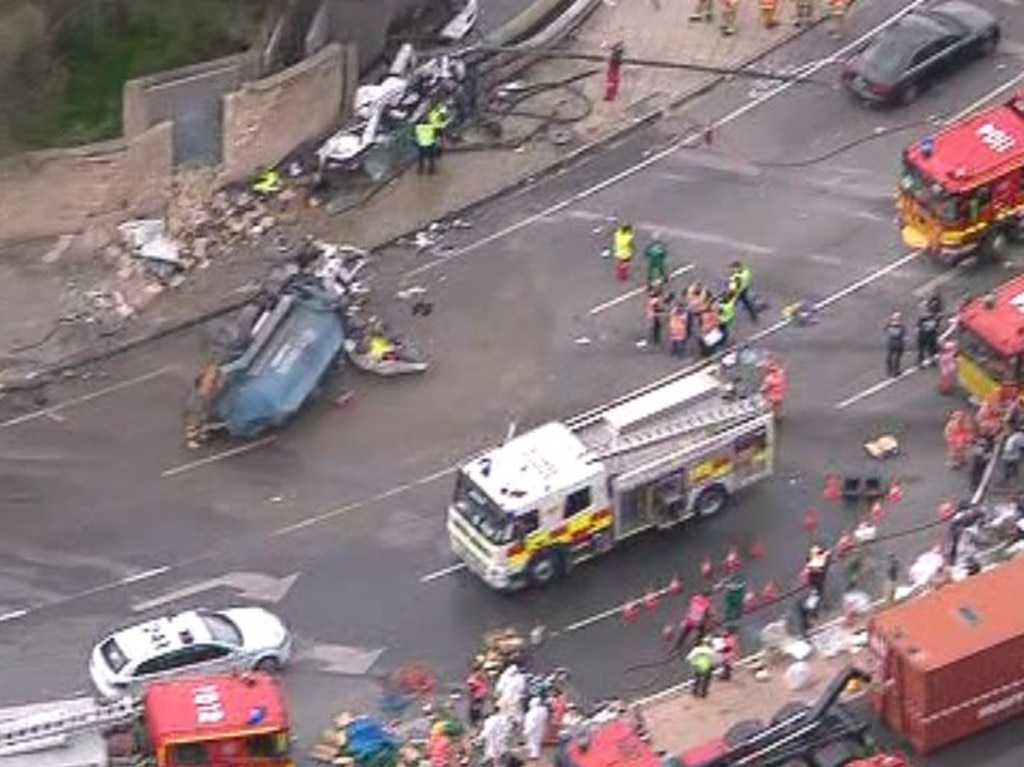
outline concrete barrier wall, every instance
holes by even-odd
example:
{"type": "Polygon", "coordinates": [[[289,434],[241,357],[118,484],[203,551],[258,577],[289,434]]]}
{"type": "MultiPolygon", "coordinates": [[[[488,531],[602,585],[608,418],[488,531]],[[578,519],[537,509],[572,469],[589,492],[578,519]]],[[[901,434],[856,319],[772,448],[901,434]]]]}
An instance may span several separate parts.
{"type": "Polygon", "coordinates": [[[21,241],[78,232],[93,224],[136,216],[158,214],[168,200],[173,164],[172,125],[164,122],[129,138],[69,149],[32,152],[0,162],[0,240],[21,241]]]}
{"type": "Polygon", "coordinates": [[[173,111],[171,102],[152,98],[164,85],[188,87],[193,78],[205,78],[219,87],[228,79],[243,77],[240,89],[224,96],[221,132],[216,138],[222,153],[221,177],[225,184],[246,179],[261,167],[278,162],[298,146],[322,135],[341,121],[351,104],[358,81],[358,56],[355,46],[331,44],[310,58],[269,78],[243,82],[255,59],[249,55],[226,65],[223,60],[193,67],[183,78],[180,70],[127,84],[125,103],[125,138],[76,148],[29,153],[0,162],[0,241],[17,241],[77,233],[93,225],[115,223],[134,216],[163,214],[175,170],[175,124],[171,119],[152,123],[156,116],[173,111]]]}
{"type": "Polygon", "coordinates": [[[245,179],[257,168],[277,163],[301,144],[325,132],[340,120],[345,109],[353,96],[357,81],[357,55],[354,47],[331,44],[312,57],[293,67],[269,78],[244,84],[241,89],[225,97],[223,123],[223,176],[226,183],[245,179]]]}
{"type": "Polygon", "coordinates": [[[197,95],[212,93],[223,96],[241,87],[242,83],[260,76],[259,52],[253,51],[213,60],[145,77],[132,79],[125,83],[122,101],[123,134],[128,138],[146,130],[157,123],[173,120],[181,110],[187,109],[190,101],[194,101],[197,95]]]}

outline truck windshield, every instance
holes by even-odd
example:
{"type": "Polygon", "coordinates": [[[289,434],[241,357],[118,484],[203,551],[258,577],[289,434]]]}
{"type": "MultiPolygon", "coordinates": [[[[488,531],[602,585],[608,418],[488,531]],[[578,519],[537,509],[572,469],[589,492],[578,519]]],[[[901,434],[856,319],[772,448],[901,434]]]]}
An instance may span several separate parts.
{"type": "Polygon", "coordinates": [[[975,364],[979,366],[988,376],[998,382],[1018,381],[1019,371],[1014,358],[1008,358],[998,353],[984,340],[965,327],[961,327],[958,336],[958,345],[963,354],[975,364]]]}
{"type": "Polygon", "coordinates": [[[910,160],[904,159],[900,187],[903,192],[910,195],[925,209],[943,222],[949,224],[955,223],[962,218],[957,198],[947,193],[940,184],[936,183],[923,173],[910,160]]]}
{"type": "Polygon", "coordinates": [[[463,472],[459,472],[453,501],[455,508],[467,522],[490,542],[500,546],[511,543],[514,537],[512,519],[506,514],[463,472]]]}

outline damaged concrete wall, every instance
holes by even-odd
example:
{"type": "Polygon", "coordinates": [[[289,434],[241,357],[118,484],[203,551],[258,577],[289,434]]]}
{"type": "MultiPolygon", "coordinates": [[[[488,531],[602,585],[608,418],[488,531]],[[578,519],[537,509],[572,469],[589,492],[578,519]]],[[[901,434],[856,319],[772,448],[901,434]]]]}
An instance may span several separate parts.
{"type": "Polygon", "coordinates": [[[358,75],[355,47],[332,44],[305,61],[266,79],[247,83],[238,91],[225,97],[223,125],[223,179],[228,183],[246,178],[257,168],[277,163],[298,146],[322,134],[338,123],[354,95],[358,75]]]}
{"type": "Polygon", "coordinates": [[[124,86],[122,102],[122,120],[124,136],[131,137],[146,130],[157,123],[173,120],[179,110],[186,108],[197,92],[204,94],[212,90],[223,96],[239,88],[242,83],[260,77],[260,54],[254,51],[221,58],[148,76],[127,81],[124,86]]]}
{"type": "Polygon", "coordinates": [[[172,125],[165,121],[129,138],[72,148],[28,153],[0,162],[0,239],[15,241],[36,239],[77,232],[111,218],[122,219],[159,213],[168,201],[173,165],[172,125]]]}

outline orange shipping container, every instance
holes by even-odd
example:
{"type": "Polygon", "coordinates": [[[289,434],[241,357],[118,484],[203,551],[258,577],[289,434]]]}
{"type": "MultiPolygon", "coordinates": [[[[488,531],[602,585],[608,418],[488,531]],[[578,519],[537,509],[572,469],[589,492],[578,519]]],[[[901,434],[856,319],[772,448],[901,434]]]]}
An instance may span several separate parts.
{"type": "Polygon", "coordinates": [[[1024,611],[1018,601],[1024,593],[1024,557],[879,612],[869,620],[868,635],[874,670],[871,699],[875,710],[892,729],[906,737],[922,755],[1024,713],[1024,611]]]}

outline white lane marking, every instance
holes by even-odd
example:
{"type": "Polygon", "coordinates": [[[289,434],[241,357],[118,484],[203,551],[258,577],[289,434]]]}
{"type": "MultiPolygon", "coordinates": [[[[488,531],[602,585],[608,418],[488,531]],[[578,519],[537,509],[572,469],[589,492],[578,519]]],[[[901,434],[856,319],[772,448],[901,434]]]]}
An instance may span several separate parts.
{"type": "Polygon", "coordinates": [[[277,438],[274,434],[250,443],[245,444],[164,470],[159,474],[163,478],[169,478],[231,458],[260,448],[272,442],[277,438]]]}
{"type": "Polygon", "coordinates": [[[886,266],[872,272],[867,275],[815,304],[815,309],[822,310],[851,294],[861,289],[883,277],[890,274],[920,255],[916,252],[912,252],[904,255],[896,261],[891,263],[886,266]]]}
{"type": "MultiPolygon", "coordinates": [[[[884,379],[860,391],[834,405],[836,409],[842,410],[892,386],[909,377],[922,369],[920,365],[914,365],[901,372],[901,375],[884,379]]],[[[940,343],[945,342],[955,331],[956,327],[955,323],[951,323],[939,336],[940,343]]]]}
{"type": "MultiPolygon", "coordinates": [[[[639,296],[647,291],[647,287],[638,287],[595,306],[588,311],[588,316],[596,316],[629,300],[639,296]]],[[[696,267],[692,264],[688,264],[677,268],[669,272],[670,279],[687,273],[696,267]]]]}
{"type": "Polygon", "coordinates": [[[29,610],[23,609],[8,612],[0,615],[0,623],[17,620],[28,615],[29,610]]]}
{"type": "Polygon", "coordinates": [[[327,521],[344,516],[387,499],[403,494],[413,489],[430,484],[455,473],[469,458],[417,479],[381,492],[367,498],[330,509],[274,531],[270,535],[274,537],[282,537],[327,521]]]}
{"type": "Polygon", "coordinates": [[[838,256],[823,254],[811,254],[808,258],[809,261],[828,266],[835,266],[842,265],[844,262],[842,258],[838,256]]]}
{"type": "MultiPolygon", "coordinates": [[[[553,633],[556,635],[562,635],[572,633],[583,629],[622,613],[625,608],[630,604],[636,602],[636,600],[631,600],[576,621],[553,633]]],[[[671,593],[671,587],[664,587],[651,593],[659,600],[663,597],[671,593]]]]}
{"type": "Polygon", "coordinates": [[[170,565],[164,565],[123,577],[118,582],[126,585],[136,583],[156,577],[168,572],[172,569],[170,565]]]}
{"type": "Polygon", "coordinates": [[[466,565],[463,563],[459,563],[439,569],[425,575],[420,578],[420,583],[428,583],[442,578],[455,573],[460,572],[466,569],[466,565]]]}
{"type": "MultiPolygon", "coordinates": [[[[406,273],[403,277],[411,279],[458,259],[518,232],[545,218],[562,211],[576,203],[594,195],[654,165],[682,148],[701,146],[706,129],[714,130],[731,123],[786,92],[797,84],[800,80],[787,80],[730,112],[710,125],[693,130],[661,150],[633,165],[604,179],[537,213],[524,218],[460,248],[456,248],[406,273]]],[[[855,40],[840,48],[829,57],[813,62],[797,71],[800,75],[809,76],[855,51],[882,30],[893,24],[912,10],[923,4],[926,0],[914,0],[855,40]]]]}
{"type": "Polygon", "coordinates": [[[60,413],[73,407],[93,401],[154,379],[167,374],[176,369],[177,365],[169,364],[136,377],[115,383],[88,393],[51,406],[44,407],[9,419],[0,423],[0,430],[11,428],[42,418],[51,418],[58,421],[62,420],[60,413]]]}
{"type": "Polygon", "coordinates": [[[1005,92],[1014,88],[1024,79],[1024,73],[1021,73],[1013,78],[983,95],[974,102],[960,111],[953,117],[944,121],[944,123],[956,122],[978,110],[992,100],[1005,92]]]}
{"type": "Polygon", "coordinates": [[[894,385],[917,372],[920,368],[916,364],[904,370],[903,370],[899,376],[886,378],[843,400],[835,405],[836,409],[842,410],[894,385]]]}

